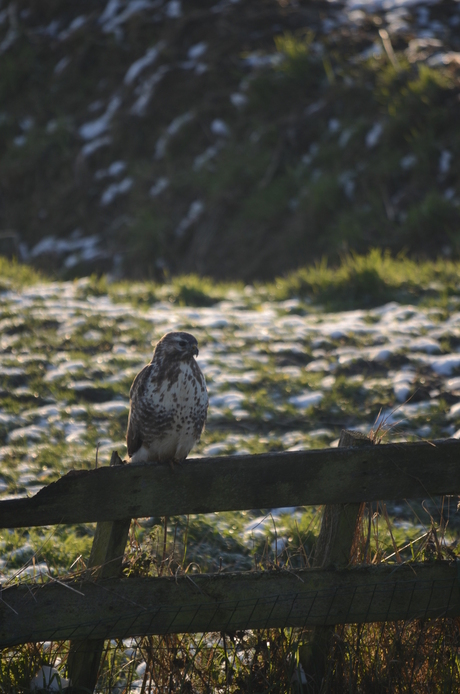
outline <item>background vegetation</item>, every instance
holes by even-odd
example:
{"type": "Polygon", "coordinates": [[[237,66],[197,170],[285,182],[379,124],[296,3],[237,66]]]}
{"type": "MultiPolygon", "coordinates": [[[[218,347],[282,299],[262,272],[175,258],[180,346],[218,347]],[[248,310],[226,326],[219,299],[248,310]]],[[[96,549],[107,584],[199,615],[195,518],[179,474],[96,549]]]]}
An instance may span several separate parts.
{"type": "Polygon", "coordinates": [[[346,251],[363,252],[376,247],[420,258],[459,256],[460,91],[456,2],[385,10],[369,4],[365,12],[337,3],[265,0],[217,3],[213,1],[137,3],[128,11],[122,4],[85,0],[73,6],[61,0],[17,1],[2,12],[0,51],[0,225],[18,234],[20,256],[69,276],[104,270],[136,278],[195,272],[216,278],[269,279],[327,256],[333,262],[346,251]]]}

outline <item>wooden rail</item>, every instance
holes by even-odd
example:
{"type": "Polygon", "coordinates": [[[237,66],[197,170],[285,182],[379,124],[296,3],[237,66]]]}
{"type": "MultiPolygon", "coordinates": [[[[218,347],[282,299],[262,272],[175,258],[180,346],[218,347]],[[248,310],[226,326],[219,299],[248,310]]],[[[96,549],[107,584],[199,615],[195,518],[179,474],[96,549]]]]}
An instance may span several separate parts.
{"type": "Polygon", "coordinates": [[[176,578],[123,578],[76,582],[67,586],[55,583],[37,587],[15,586],[3,591],[0,606],[0,646],[14,645],[28,641],[125,638],[138,635],[285,627],[308,627],[346,623],[360,623],[446,616],[460,617],[460,587],[456,562],[434,562],[421,564],[368,566],[342,569],[313,569],[193,575],[176,578]]]}
{"type": "Polygon", "coordinates": [[[323,644],[326,651],[330,625],[460,615],[460,586],[456,561],[392,566],[347,567],[360,503],[383,499],[419,498],[460,493],[460,441],[454,440],[373,446],[351,432],[344,432],[340,444],[358,447],[189,460],[173,473],[168,466],[141,464],[122,465],[114,452],[111,466],[89,471],[72,471],[31,498],[0,501],[0,527],[6,528],[89,522],[98,523],[89,566],[94,567],[78,581],[29,586],[17,585],[0,592],[0,647],[13,646],[27,641],[72,640],[68,664],[74,691],[87,692],[94,689],[104,639],[168,633],[295,626],[318,628],[312,645],[323,644]],[[250,573],[182,576],[175,578],[120,578],[119,571],[131,518],[305,505],[325,505],[322,531],[323,544],[316,556],[316,568],[296,571],[282,570],[250,573]]]}
{"type": "Polygon", "coordinates": [[[0,527],[23,527],[86,522],[111,521],[127,518],[150,517],[289,506],[316,505],[410,498],[455,494],[460,492],[460,442],[456,440],[427,442],[275,453],[252,456],[225,456],[213,458],[188,460],[174,472],[166,465],[133,464],[82,471],[71,471],[30,498],[0,501],[0,527]]]}

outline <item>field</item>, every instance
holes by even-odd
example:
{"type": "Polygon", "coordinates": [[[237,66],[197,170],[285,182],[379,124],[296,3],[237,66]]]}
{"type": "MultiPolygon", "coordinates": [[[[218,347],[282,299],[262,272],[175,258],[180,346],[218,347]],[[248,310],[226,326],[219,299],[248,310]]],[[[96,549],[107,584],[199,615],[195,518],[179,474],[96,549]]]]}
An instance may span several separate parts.
{"type": "MultiPolygon", "coordinates": [[[[114,448],[124,457],[129,387],[136,372],[150,359],[153,342],[169,329],[192,331],[200,345],[199,361],[208,382],[210,406],[207,428],[192,456],[251,453],[335,446],[344,427],[380,436],[387,428],[386,441],[444,438],[459,435],[460,401],[460,300],[457,295],[459,267],[453,263],[419,265],[374,253],[366,257],[348,257],[335,272],[324,264],[289,276],[266,286],[221,285],[185,276],[168,285],[109,282],[106,278],[56,282],[37,275],[29,268],[2,263],[1,332],[0,490],[3,499],[30,495],[68,470],[106,465],[114,448]]],[[[129,574],[238,570],[276,566],[309,566],[319,524],[318,508],[283,508],[170,519],[166,539],[161,518],[142,519],[132,525],[125,570],[129,574]]],[[[101,691],[123,691],[123,683],[132,682],[127,691],[266,691],[282,691],[297,666],[303,634],[282,632],[151,639],[114,645],[108,650],[101,691]],[[169,662],[170,690],[159,684],[169,662]]],[[[368,559],[374,561],[429,557],[452,552],[459,538],[454,499],[379,504],[368,510],[365,522],[369,538],[368,559]]],[[[89,555],[94,525],[4,531],[0,532],[2,586],[21,581],[44,581],[82,570],[89,555]]],[[[379,642],[386,659],[401,661],[389,651],[396,632],[388,627],[381,632],[342,630],[339,641],[343,646],[330,692],[338,681],[366,688],[379,642]]],[[[420,682],[422,642],[438,644],[436,665],[455,678],[448,644],[449,629],[398,627],[408,663],[397,672],[402,692],[409,676],[420,682]]],[[[66,661],[56,643],[4,652],[0,682],[6,693],[26,689],[40,663],[66,661]]],[[[386,668],[371,676],[384,687],[392,673],[386,668]]]]}

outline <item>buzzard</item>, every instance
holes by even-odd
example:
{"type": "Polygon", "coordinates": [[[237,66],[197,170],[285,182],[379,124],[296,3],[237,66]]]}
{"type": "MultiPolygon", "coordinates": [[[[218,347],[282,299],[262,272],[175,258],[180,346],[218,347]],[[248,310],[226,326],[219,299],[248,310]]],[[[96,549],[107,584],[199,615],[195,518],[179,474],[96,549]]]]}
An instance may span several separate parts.
{"type": "Polygon", "coordinates": [[[133,381],[130,392],[130,409],[127,432],[127,442],[128,454],[132,462],[168,462],[173,469],[175,462],[179,463],[185,459],[193,446],[199,439],[206,420],[208,401],[205,379],[194,357],[199,353],[197,341],[194,336],[186,332],[171,332],[164,335],[156,345],[151,362],[142,369],[133,381]]]}

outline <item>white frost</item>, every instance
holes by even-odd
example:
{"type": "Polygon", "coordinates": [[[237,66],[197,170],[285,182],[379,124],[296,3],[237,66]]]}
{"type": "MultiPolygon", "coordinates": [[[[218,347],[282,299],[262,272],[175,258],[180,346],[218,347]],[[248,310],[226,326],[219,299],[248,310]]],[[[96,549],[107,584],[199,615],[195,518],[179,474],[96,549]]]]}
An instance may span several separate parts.
{"type": "Polygon", "coordinates": [[[191,204],[186,216],[182,219],[175,231],[176,236],[180,238],[191,225],[197,221],[204,211],[204,203],[200,200],[196,200],[191,204]]]}
{"type": "Polygon", "coordinates": [[[157,46],[148,49],[144,56],[135,61],[126,72],[124,79],[124,83],[130,86],[144,69],[155,62],[160,52],[165,45],[164,42],[159,42],[157,46]]]}
{"type": "Polygon", "coordinates": [[[143,116],[150,100],[154,93],[155,88],[164,76],[171,69],[166,65],[161,65],[156,72],[151,75],[139,85],[136,87],[135,94],[138,97],[130,109],[131,114],[139,116],[143,116]]]}
{"type": "Polygon", "coordinates": [[[318,404],[321,402],[324,397],[324,393],[320,391],[309,391],[300,395],[292,396],[288,399],[290,403],[299,409],[303,410],[318,404]]]}
{"type": "Polygon", "coordinates": [[[168,18],[180,18],[182,15],[182,8],[180,0],[170,0],[167,4],[165,8],[165,13],[168,18]]]}
{"type": "Polygon", "coordinates": [[[365,139],[366,143],[366,146],[370,149],[376,146],[379,142],[383,133],[383,128],[382,124],[378,122],[374,124],[374,125],[371,129],[367,134],[365,139]]]}
{"type": "Polygon", "coordinates": [[[160,195],[169,185],[169,179],[165,177],[160,177],[153,186],[149,189],[149,195],[152,197],[156,197],[160,195]]]}
{"type": "Polygon", "coordinates": [[[50,692],[62,692],[65,688],[69,687],[69,680],[61,676],[58,670],[54,667],[43,665],[35,676],[31,681],[30,686],[31,691],[42,690],[50,692]]]}
{"type": "Polygon", "coordinates": [[[246,95],[239,92],[235,92],[230,95],[230,100],[233,106],[237,108],[241,108],[247,104],[248,100],[248,99],[246,95]]]}
{"type": "Polygon", "coordinates": [[[219,119],[214,119],[211,124],[211,132],[215,135],[223,137],[228,137],[230,134],[230,130],[227,124],[223,120],[219,119]]]}
{"type": "Polygon", "coordinates": [[[100,117],[83,125],[79,129],[79,133],[82,139],[87,140],[91,140],[102,135],[107,130],[114,115],[121,105],[122,102],[120,96],[114,96],[110,101],[104,114],[100,117]]]}
{"type": "Polygon", "coordinates": [[[106,189],[101,197],[100,205],[105,206],[110,204],[114,201],[116,197],[122,194],[126,194],[133,186],[133,179],[130,177],[126,177],[118,183],[113,183],[106,189]]]}
{"type": "Polygon", "coordinates": [[[230,390],[218,395],[214,395],[210,397],[209,403],[211,408],[218,407],[216,408],[228,409],[232,411],[237,409],[241,407],[246,398],[244,394],[238,391],[234,390],[230,390]]]}
{"type": "Polygon", "coordinates": [[[112,138],[109,136],[102,136],[104,137],[97,138],[82,147],[81,154],[84,157],[88,157],[96,151],[101,148],[110,145],[112,142],[112,138]]]}
{"type": "Polygon", "coordinates": [[[415,154],[411,153],[401,158],[400,163],[400,167],[404,170],[408,170],[412,168],[416,165],[417,162],[417,158],[415,154]]]}
{"type": "Polygon", "coordinates": [[[58,35],[58,39],[61,41],[65,40],[73,33],[82,27],[87,21],[87,17],[84,15],[80,15],[73,19],[71,23],[67,29],[63,31],[58,35]]]}
{"type": "Polygon", "coordinates": [[[47,428],[36,425],[31,425],[29,426],[15,429],[8,434],[7,441],[10,443],[15,443],[25,439],[27,440],[38,441],[43,437],[48,434],[47,428]]]}
{"type": "Polygon", "coordinates": [[[116,177],[126,169],[126,163],[120,160],[117,160],[110,165],[107,169],[101,169],[95,172],[94,178],[97,180],[100,180],[107,177],[116,177]]]}
{"type": "Polygon", "coordinates": [[[460,402],[455,404],[451,407],[448,415],[449,419],[459,419],[460,417],[460,402]]]}
{"type": "Polygon", "coordinates": [[[193,165],[193,170],[199,170],[216,156],[219,150],[220,149],[216,146],[211,145],[201,154],[195,157],[193,165]]]}
{"type": "Polygon", "coordinates": [[[166,133],[159,138],[156,144],[155,157],[156,159],[160,159],[164,157],[169,139],[176,134],[188,123],[193,119],[195,115],[191,110],[174,118],[166,129],[166,133]]]}
{"type": "Polygon", "coordinates": [[[196,60],[202,56],[207,50],[208,46],[206,42],[201,42],[192,46],[188,51],[187,55],[190,60],[196,60]]]}
{"type": "Polygon", "coordinates": [[[451,151],[446,150],[442,150],[439,161],[439,171],[440,175],[445,176],[450,171],[451,161],[453,156],[451,151]]]}
{"type": "Polygon", "coordinates": [[[134,15],[142,11],[156,6],[158,4],[149,0],[130,0],[126,5],[119,2],[119,0],[110,0],[104,12],[99,19],[99,21],[103,26],[104,33],[116,32],[119,31],[119,27],[134,15]],[[125,9],[117,15],[118,10],[124,6],[125,9]]]}
{"type": "Polygon", "coordinates": [[[110,401],[103,403],[93,405],[92,409],[97,413],[101,414],[114,415],[121,415],[127,413],[129,409],[129,401],[120,401],[110,401]]]}

